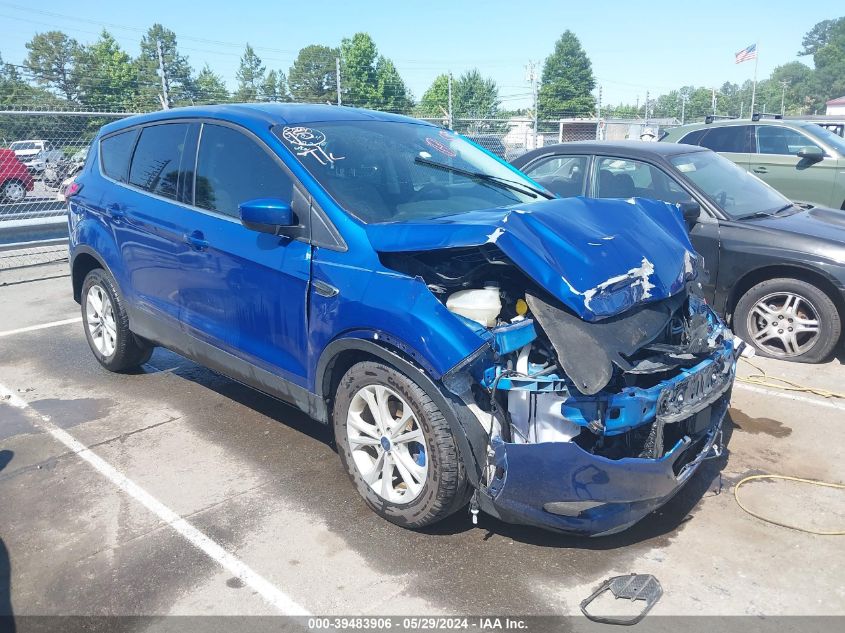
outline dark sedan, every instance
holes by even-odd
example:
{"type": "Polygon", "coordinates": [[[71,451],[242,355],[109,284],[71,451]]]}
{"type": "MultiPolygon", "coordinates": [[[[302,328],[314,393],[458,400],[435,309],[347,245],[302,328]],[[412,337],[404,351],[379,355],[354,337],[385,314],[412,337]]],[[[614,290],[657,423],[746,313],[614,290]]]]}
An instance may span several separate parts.
{"type": "Polygon", "coordinates": [[[762,181],[710,150],[690,145],[633,141],[595,142],[557,144],[533,150],[512,161],[513,165],[561,197],[582,196],[601,198],[651,198],[681,205],[690,224],[692,243],[704,258],[709,278],[703,283],[706,299],[732,322],[733,330],[765,356],[804,362],[819,362],[828,357],[839,343],[845,311],[845,213],[838,210],[798,207],[762,181]]]}

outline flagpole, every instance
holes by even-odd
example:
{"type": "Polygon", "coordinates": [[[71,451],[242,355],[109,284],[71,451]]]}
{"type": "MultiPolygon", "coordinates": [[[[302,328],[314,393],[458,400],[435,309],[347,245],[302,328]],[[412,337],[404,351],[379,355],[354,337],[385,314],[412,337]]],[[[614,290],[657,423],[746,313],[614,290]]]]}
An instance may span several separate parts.
{"type": "Polygon", "coordinates": [[[754,113],[756,95],[757,73],[758,64],[759,56],[759,43],[755,43],[755,64],[753,84],[752,97],[750,113],[753,117],[754,113]]]}

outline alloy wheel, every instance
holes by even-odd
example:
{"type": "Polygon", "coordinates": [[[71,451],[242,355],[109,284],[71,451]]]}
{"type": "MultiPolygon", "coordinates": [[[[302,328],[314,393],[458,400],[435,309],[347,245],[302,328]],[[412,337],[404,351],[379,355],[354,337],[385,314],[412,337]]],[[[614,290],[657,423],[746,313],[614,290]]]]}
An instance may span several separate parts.
{"type": "Polygon", "coordinates": [[[798,294],[790,292],[776,292],[765,296],[757,302],[747,316],[747,327],[754,343],[773,356],[784,358],[799,356],[808,352],[819,341],[820,327],[820,319],[818,310],[809,299],[798,294]]]}
{"type": "Polygon", "coordinates": [[[117,331],[113,306],[109,296],[102,286],[95,284],[89,288],[86,298],[86,312],[87,326],[94,345],[103,356],[108,358],[115,352],[117,340],[117,331]]]}
{"type": "Polygon", "coordinates": [[[402,504],[411,502],[423,491],[428,473],[428,452],[423,431],[416,416],[407,402],[393,390],[383,385],[373,384],[361,388],[354,396],[350,404],[347,416],[347,435],[352,456],[357,469],[366,483],[381,497],[389,502],[402,504]]]}

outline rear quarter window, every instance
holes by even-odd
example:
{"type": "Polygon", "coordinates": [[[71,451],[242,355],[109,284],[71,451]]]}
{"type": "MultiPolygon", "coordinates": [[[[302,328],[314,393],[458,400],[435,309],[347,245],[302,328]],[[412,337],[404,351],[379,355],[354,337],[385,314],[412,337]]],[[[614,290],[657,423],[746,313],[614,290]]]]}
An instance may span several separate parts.
{"type": "Polygon", "coordinates": [[[100,143],[101,165],[103,173],[110,178],[122,182],[126,182],[128,177],[129,164],[133,147],[138,133],[137,129],[132,129],[127,131],[104,138],[100,143]]]}

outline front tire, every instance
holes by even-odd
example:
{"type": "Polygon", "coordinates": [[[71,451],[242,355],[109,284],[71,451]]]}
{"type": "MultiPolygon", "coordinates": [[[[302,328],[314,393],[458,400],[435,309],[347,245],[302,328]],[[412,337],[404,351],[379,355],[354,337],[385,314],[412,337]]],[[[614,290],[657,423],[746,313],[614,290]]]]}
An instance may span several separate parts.
{"type": "Polygon", "coordinates": [[[334,399],[333,420],[336,443],[340,457],[353,483],[370,508],[388,521],[407,528],[418,528],[439,522],[467,503],[469,490],[465,470],[448,422],[427,393],[405,375],[384,364],[366,361],[352,366],[340,381],[334,399]]]}
{"type": "Polygon", "coordinates": [[[841,334],[841,320],[836,306],[827,294],[812,284],[801,280],[786,278],[765,280],[747,291],[738,302],[733,316],[734,330],[745,341],[754,346],[761,356],[806,363],[817,363],[826,359],[837,345],[841,334]]]}
{"type": "Polygon", "coordinates": [[[86,338],[95,357],[102,366],[113,372],[122,372],[136,369],[149,360],[153,350],[153,346],[135,336],[129,329],[129,321],[119,292],[112,276],[103,269],[94,269],[87,274],[83,283],[81,295],[81,308],[86,338]]]}

